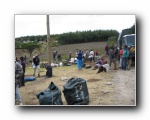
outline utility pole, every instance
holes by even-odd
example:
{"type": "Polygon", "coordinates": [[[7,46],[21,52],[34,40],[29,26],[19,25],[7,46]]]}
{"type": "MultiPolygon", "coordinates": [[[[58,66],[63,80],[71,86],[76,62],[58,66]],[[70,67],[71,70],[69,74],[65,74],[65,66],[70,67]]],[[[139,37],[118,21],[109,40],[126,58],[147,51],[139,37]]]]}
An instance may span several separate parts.
{"type": "Polygon", "coordinates": [[[50,34],[49,21],[49,15],[46,16],[47,20],[47,40],[48,50],[47,48],[48,52],[47,50],[48,56],[48,65],[51,65],[51,49],[50,38],[50,34]]]}

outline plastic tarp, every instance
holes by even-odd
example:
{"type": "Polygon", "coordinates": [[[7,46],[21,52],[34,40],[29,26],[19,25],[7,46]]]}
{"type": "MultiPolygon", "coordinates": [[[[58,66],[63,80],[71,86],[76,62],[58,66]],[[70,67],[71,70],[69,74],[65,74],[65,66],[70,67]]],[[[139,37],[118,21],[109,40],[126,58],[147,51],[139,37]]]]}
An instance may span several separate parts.
{"type": "Polygon", "coordinates": [[[34,77],[30,76],[32,77],[28,77],[24,78],[25,83],[26,82],[28,81],[32,81],[36,80],[36,77],[32,76],[34,77]]]}
{"type": "Polygon", "coordinates": [[[85,80],[81,78],[71,78],[71,79],[67,81],[65,85],[62,87],[64,87],[64,91],[63,89],[64,96],[66,100],[68,105],[87,105],[89,102],[89,95],[87,85],[85,80]]]}
{"type": "Polygon", "coordinates": [[[39,100],[39,104],[42,105],[63,105],[63,103],[61,97],[61,92],[59,88],[52,82],[51,82],[47,89],[44,91],[37,94],[36,96],[39,100]]]}

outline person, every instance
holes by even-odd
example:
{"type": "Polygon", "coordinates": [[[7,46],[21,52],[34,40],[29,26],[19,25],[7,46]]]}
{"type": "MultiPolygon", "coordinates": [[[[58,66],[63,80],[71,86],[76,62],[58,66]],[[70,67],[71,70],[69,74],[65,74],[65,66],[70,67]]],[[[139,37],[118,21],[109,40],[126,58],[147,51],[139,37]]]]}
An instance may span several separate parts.
{"type": "Polygon", "coordinates": [[[24,59],[25,64],[26,64],[26,60],[27,60],[26,54],[23,59],[24,59]]]}
{"type": "Polygon", "coordinates": [[[109,51],[109,55],[110,63],[109,64],[111,68],[111,64],[113,61],[114,65],[114,70],[116,70],[116,60],[114,52],[114,47],[112,46],[109,51]]]}
{"type": "Polygon", "coordinates": [[[59,53],[58,52],[57,57],[58,61],[62,61],[61,54],[59,53]]]}
{"type": "Polygon", "coordinates": [[[53,50],[53,63],[57,62],[56,61],[56,58],[57,52],[54,52],[53,50]]]}
{"type": "Polygon", "coordinates": [[[119,68],[119,64],[118,57],[119,50],[116,45],[114,48],[114,59],[116,63],[116,68],[118,69],[119,68]]]}
{"type": "Polygon", "coordinates": [[[130,45],[129,50],[129,55],[127,59],[128,59],[127,62],[127,69],[130,70],[130,66],[131,68],[133,54],[132,53],[132,48],[131,50],[132,47],[130,45]]]}
{"type": "Polygon", "coordinates": [[[22,65],[18,62],[15,60],[15,104],[23,105],[22,104],[22,100],[19,90],[20,84],[20,80],[23,73],[22,65]]]}
{"type": "Polygon", "coordinates": [[[81,50],[79,50],[77,58],[77,65],[79,70],[83,69],[82,68],[82,54],[81,50]]]}
{"type": "Polygon", "coordinates": [[[106,44],[105,49],[105,55],[108,55],[108,49],[109,51],[108,44],[106,44]]]}
{"type": "Polygon", "coordinates": [[[95,51],[95,56],[98,56],[98,50],[95,51]]]}
{"type": "Polygon", "coordinates": [[[33,59],[33,64],[35,65],[34,72],[33,76],[35,76],[36,70],[37,68],[38,72],[38,76],[40,77],[40,62],[39,55],[36,55],[33,59]]]}
{"type": "Polygon", "coordinates": [[[90,62],[94,61],[95,63],[94,55],[94,51],[92,49],[89,54],[90,56],[89,55],[90,59],[90,62]]]}
{"type": "Polygon", "coordinates": [[[46,68],[47,71],[46,72],[45,80],[46,79],[50,77],[52,77],[52,66],[51,65],[47,65],[46,68]]]}
{"type": "Polygon", "coordinates": [[[78,56],[78,50],[75,54],[76,59],[78,56]]]}
{"type": "Polygon", "coordinates": [[[21,77],[21,86],[25,86],[25,83],[24,78],[26,65],[23,57],[20,57],[20,64],[22,65],[23,73],[21,77]]]}
{"type": "Polygon", "coordinates": [[[129,53],[127,46],[128,45],[124,45],[124,47],[122,57],[122,70],[126,70],[127,62],[127,60],[129,53]]]}
{"type": "Polygon", "coordinates": [[[102,56],[101,61],[102,59],[102,64],[106,64],[107,62],[107,60],[106,62],[102,56]]]}
{"type": "Polygon", "coordinates": [[[68,61],[70,61],[72,57],[72,52],[70,52],[68,61]]]}
{"type": "Polygon", "coordinates": [[[119,52],[120,57],[120,61],[119,68],[122,68],[122,59],[123,49],[121,48],[119,52]]]}
{"type": "Polygon", "coordinates": [[[102,64],[103,66],[103,62],[102,59],[99,58],[95,65],[93,69],[94,71],[97,67],[98,69],[102,64]]]}
{"type": "Polygon", "coordinates": [[[86,53],[82,53],[83,62],[86,62],[86,53]]]}
{"type": "Polygon", "coordinates": [[[89,52],[87,48],[85,52],[86,56],[85,58],[86,62],[88,60],[89,52]]]}

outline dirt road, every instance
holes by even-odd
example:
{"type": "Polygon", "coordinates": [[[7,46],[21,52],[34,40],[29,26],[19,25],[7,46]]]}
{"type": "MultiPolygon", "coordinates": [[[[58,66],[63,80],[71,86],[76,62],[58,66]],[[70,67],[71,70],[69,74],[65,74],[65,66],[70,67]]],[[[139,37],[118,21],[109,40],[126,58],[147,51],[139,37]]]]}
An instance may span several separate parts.
{"type": "Polygon", "coordinates": [[[116,91],[115,89],[115,93],[114,97],[116,98],[115,102],[116,100],[116,104],[121,105],[136,105],[136,86],[135,71],[135,67],[132,67],[129,71],[127,70],[128,71],[119,70],[115,72],[114,73],[112,81],[112,84],[114,84],[116,91]]]}

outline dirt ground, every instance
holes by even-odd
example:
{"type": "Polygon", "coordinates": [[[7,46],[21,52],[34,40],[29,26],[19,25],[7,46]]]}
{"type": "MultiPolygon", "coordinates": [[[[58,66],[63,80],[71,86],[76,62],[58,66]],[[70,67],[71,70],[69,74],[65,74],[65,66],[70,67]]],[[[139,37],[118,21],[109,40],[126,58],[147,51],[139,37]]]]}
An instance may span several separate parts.
{"type": "MultiPolygon", "coordinates": [[[[92,68],[79,70],[77,69],[77,65],[66,66],[58,67],[54,67],[53,70],[53,77],[46,79],[45,78],[46,69],[41,67],[40,71],[41,73],[41,77],[37,77],[37,73],[35,78],[38,78],[34,81],[26,82],[24,87],[20,87],[19,89],[21,94],[23,105],[28,106],[39,106],[39,101],[36,96],[37,93],[44,91],[48,87],[51,82],[53,82],[58,86],[61,91],[61,96],[63,104],[67,106],[67,103],[65,99],[62,90],[63,92],[63,85],[68,81],[63,81],[62,82],[61,77],[69,77],[67,78],[75,77],[82,78],[86,81],[88,89],[89,95],[89,106],[136,106],[136,77],[135,75],[136,71],[134,66],[132,66],[130,70],[122,71],[124,70],[113,70],[113,69],[106,73],[104,72],[97,74],[96,75],[97,70],[92,70],[94,65],[94,63],[93,62],[92,67],[92,68]]],[[[33,72],[33,68],[29,68],[32,66],[27,66],[25,77],[30,76],[32,76],[33,72]]]]}

